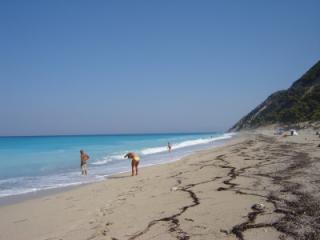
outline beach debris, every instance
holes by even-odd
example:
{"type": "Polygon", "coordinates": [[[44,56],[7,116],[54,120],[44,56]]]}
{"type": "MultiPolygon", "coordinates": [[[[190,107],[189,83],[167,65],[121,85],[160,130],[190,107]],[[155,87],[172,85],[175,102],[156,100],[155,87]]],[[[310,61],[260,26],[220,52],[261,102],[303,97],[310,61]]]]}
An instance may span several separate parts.
{"type": "Polygon", "coordinates": [[[229,231],[224,229],[220,229],[220,232],[225,233],[227,235],[231,234],[230,233],[229,231]]]}
{"type": "Polygon", "coordinates": [[[258,204],[254,204],[252,207],[253,210],[261,211],[265,208],[264,204],[260,203],[256,203],[258,204]]]}
{"type": "Polygon", "coordinates": [[[176,187],[173,187],[172,186],[171,191],[176,191],[180,188],[176,187]]]}
{"type": "Polygon", "coordinates": [[[282,240],[286,240],[286,236],[282,234],[279,236],[279,239],[282,240]]]}
{"type": "Polygon", "coordinates": [[[297,136],[298,134],[296,130],[295,129],[291,129],[290,132],[291,136],[297,136]]]}

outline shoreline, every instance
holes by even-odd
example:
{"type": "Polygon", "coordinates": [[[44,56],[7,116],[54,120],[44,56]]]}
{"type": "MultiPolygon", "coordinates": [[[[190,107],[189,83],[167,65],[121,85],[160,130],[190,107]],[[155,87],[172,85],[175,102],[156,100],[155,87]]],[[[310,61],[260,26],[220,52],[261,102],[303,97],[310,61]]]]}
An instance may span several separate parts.
{"type": "Polygon", "coordinates": [[[141,154],[142,160],[141,165],[147,165],[156,164],[164,162],[171,162],[172,160],[179,159],[188,154],[195,151],[208,148],[220,141],[232,137],[225,133],[214,133],[213,135],[209,134],[203,135],[188,135],[182,136],[178,134],[168,138],[174,142],[174,151],[169,154],[163,140],[164,136],[168,137],[167,135],[155,136],[151,138],[148,136],[138,137],[138,141],[135,135],[130,138],[119,138],[111,139],[107,137],[88,139],[72,139],[76,142],[71,144],[70,139],[63,138],[59,140],[51,139],[53,138],[28,142],[20,139],[16,142],[11,140],[7,143],[0,143],[9,145],[8,150],[4,152],[3,158],[8,158],[12,157],[11,161],[4,165],[2,171],[3,177],[0,181],[0,198],[26,194],[32,195],[36,192],[44,190],[48,192],[52,189],[74,186],[101,181],[107,176],[128,170],[127,162],[120,161],[129,149],[136,151],[141,154]],[[90,171],[88,176],[84,177],[79,174],[78,160],[77,153],[74,149],[83,147],[82,141],[89,145],[85,148],[92,158],[89,164],[90,171]],[[18,168],[24,164],[24,159],[30,159],[32,160],[27,168],[18,168]],[[25,156],[21,153],[27,151],[25,156]],[[43,147],[37,148],[38,144],[43,147]],[[29,148],[34,149],[29,152],[29,148]]]}
{"type": "MultiPolygon", "coordinates": [[[[86,183],[79,183],[81,184],[53,188],[49,189],[43,189],[25,193],[17,194],[8,196],[0,197],[0,208],[4,206],[17,204],[26,201],[46,197],[57,194],[73,190],[74,189],[80,188],[87,185],[95,184],[100,182],[107,181],[108,179],[118,175],[129,173],[131,172],[129,164],[128,165],[128,170],[121,172],[112,174],[104,177],[104,179],[86,183]]],[[[151,167],[156,167],[161,165],[168,164],[179,161],[181,161],[186,157],[205,151],[212,150],[218,147],[225,146],[228,142],[233,140],[238,135],[234,134],[230,139],[223,139],[215,140],[214,143],[216,145],[207,148],[198,150],[194,150],[193,152],[174,160],[170,160],[166,162],[159,162],[159,163],[142,166],[139,167],[139,169],[143,169],[151,167]]],[[[90,168],[89,173],[90,175],[90,168]]]]}
{"type": "Polygon", "coordinates": [[[178,161],[141,169],[139,176],[133,177],[127,173],[113,175],[106,181],[90,184],[45,197],[28,200],[17,204],[0,207],[0,239],[61,239],[65,240],[80,239],[88,240],[117,239],[139,240],[150,239],[194,239],[198,240],[221,239],[229,240],[278,239],[284,240],[301,239],[317,239],[320,235],[320,225],[317,220],[320,213],[319,175],[320,159],[319,137],[311,130],[302,130],[299,136],[289,137],[274,135],[272,129],[253,132],[241,133],[222,146],[194,153],[178,161]]]}

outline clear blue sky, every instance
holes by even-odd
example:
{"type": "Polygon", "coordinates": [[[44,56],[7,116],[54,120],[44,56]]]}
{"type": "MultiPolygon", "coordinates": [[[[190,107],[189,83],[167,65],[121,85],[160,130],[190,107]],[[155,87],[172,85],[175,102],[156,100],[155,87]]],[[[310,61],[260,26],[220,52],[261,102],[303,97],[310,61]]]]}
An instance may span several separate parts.
{"type": "Polygon", "coordinates": [[[28,1],[2,0],[0,7],[0,135],[82,134],[100,133],[161,132],[226,130],[274,91],[287,88],[320,58],[320,1],[277,0],[271,1],[233,1],[229,0],[213,1],[166,0],[152,1],[117,1],[75,1],[28,1]]]}

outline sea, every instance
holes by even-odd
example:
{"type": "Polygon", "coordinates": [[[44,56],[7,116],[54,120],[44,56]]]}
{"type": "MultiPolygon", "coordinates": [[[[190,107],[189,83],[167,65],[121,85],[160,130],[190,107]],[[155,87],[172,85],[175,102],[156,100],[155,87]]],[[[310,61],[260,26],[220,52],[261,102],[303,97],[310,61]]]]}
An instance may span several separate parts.
{"type": "MultiPolygon", "coordinates": [[[[124,159],[124,155],[130,151],[136,152],[141,156],[140,167],[144,167],[176,161],[196,151],[207,149],[220,145],[226,140],[232,138],[232,133],[215,132],[210,133],[147,134],[113,135],[90,135],[68,136],[54,136],[0,137],[0,198],[36,192],[43,190],[56,189],[100,181],[105,179],[109,176],[117,173],[130,172],[131,168],[130,160],[124,159]],[[80,150],[83,149],[90,157],[88,165],[88,176],[82,176],[80,172],[80,150]],[[168,152],[167,145],[169,141],[172,146],[172,151],[168,152]]],[[[139,173],[143,174],[142,169],[139,173]]]]}

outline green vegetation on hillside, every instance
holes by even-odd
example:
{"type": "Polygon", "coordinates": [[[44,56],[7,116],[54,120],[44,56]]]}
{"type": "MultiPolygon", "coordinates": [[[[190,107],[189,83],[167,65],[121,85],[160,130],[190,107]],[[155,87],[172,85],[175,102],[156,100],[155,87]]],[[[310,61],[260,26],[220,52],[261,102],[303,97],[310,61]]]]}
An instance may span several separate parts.
{"type": "Polygon", "coordinates": [[[269,124],[277,123],[290,124],[307,121],[320,121],[320,61],[316,64],[287,90],[280,91],[273,94],[255,109],[238,122],[231,130],[239,130],[243,128],[253,128],[269,124]]]}

